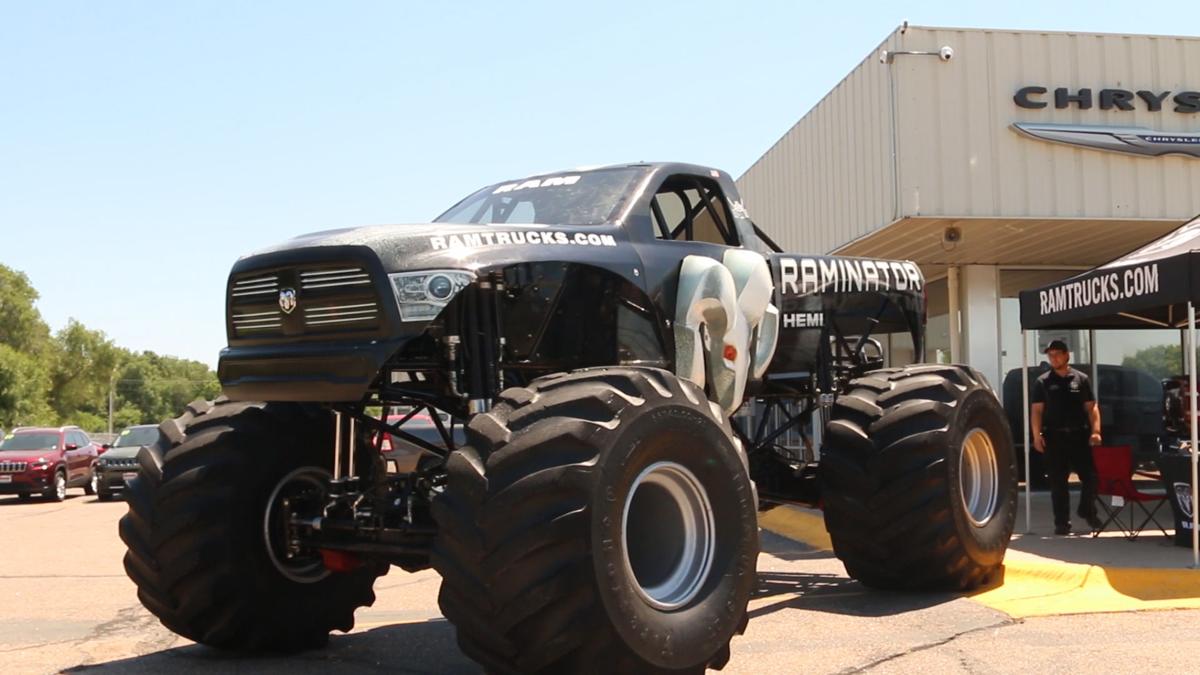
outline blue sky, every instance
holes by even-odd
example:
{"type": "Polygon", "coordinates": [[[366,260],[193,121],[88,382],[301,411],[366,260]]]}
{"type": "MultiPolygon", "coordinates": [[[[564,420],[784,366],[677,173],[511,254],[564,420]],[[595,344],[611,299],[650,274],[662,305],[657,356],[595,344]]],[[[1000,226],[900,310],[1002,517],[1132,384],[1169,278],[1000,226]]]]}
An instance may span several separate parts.
{"type": "Polygon", "coordinates": [[[565,167],[636,160],[679,160],[718,166],[738,176],[903,20],[924,25],[1176,34],[1199,31],[1200,8],[1123,3],[771,2],[406,3],[394,2],[0,2],[0,263],[26,272],[41,295],[39,310],[56,331],[72,316],[129,348],[193,358],[214,365],[223,342],[224,276],[239,255],[304,232],[343,226],[429,220],[466,193],[496,180],[565,167]]]}

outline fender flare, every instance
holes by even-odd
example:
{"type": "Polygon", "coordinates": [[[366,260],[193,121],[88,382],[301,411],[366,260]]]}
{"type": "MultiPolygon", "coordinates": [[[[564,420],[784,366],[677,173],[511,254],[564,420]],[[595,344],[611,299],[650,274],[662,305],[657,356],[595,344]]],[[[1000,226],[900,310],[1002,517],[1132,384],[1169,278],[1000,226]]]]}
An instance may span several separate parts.
{"type": "Polygon", "coordinates": [[[705,389],[727,416],[741,405],[747,382],[761,377],[774,353],[778,331],[778,311],[771,302],[773,289],[769,267],[764,257],[751,251],[737,249],[727,251],[721,261],[702,256],[686,256],[681,265],[673,330],[676,348],[675,371],[678,376],[691,381],[705,389]]]}

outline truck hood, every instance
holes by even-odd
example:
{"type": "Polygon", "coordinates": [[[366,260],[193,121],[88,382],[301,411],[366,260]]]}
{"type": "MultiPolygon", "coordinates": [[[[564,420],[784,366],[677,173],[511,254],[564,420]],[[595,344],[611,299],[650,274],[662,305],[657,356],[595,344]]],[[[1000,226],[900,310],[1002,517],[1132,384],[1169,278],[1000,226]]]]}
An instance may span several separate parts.
{"type": "Polygon", "coordinates": [[[437,223],[418,223],[369,226],[323,231],[302,235],[242,258],[237,267],[253,258],[278,254],[293,250],[345,247],[365,247],[374,251],[387,272],[441,268],[467,269],[473,270],[519,262],[579,259],[602,266],[630,266],[636,258],[622,228],[614,225],[579,226],[525,225],[468,225],[437,223]]]}
{"type": "Polygon", "coordinates": [[[129,459],[136,458],[142,446],[122,446],[120,447],[112,447],[101,456],[106,459],[129,459]]]}

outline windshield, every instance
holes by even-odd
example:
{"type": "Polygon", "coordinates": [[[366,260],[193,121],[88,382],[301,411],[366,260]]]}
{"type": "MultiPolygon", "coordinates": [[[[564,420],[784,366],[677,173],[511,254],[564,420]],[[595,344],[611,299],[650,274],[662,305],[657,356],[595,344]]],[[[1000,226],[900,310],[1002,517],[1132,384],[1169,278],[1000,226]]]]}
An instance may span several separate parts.
{"type": "Polygon", "coordinates": [[[594,225],[612,221],[631,190],[632,184],[643,173],[640,168],[621,168],[567,173],[493,185],[478,191],[460,202],[437,218],[434,222],[461,224],[511,224],[594,225]]]}
{"type": "Polygon", "coordinates": [[[60,435],[53,433],[31,433],[29,434],[9,434],[0,445],[0,451],[57,450],[60,435]]]}
{"type": "Polygon", "coordinates": [[[122,431],[112,447],[120,447],[150,445],[157,442],[159,432],[157,427],[141,427],[139,428],[128,428],[122,431]]]}

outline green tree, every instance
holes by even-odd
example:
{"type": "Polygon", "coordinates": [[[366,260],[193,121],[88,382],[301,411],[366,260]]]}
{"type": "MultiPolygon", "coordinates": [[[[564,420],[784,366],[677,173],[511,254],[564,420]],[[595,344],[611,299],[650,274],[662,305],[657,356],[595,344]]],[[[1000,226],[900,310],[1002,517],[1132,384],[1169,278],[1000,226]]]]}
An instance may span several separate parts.
{"type": "Polygon", "coordinates": [[[49,370],[46,358],[51,346],[50,331],[35,306],[38,295],[25,274],[0,264],[0,426],[7,428],[18,425],[46,424],[54,421],[54,416],[48,404],[49,370]]]}
{"type": "Polygon", "coordinates": [[[202,363],[168,356],[162,356],[152,352],[143,352],[129,355],[118,375],[116,389],[121,405],[128,405],[141,411],[142,416],[141,423],[153,423],[178,415],[188,403],[198,398],[214,399],[220,392],[220,386],[215,373],[202,363]]]}
{"type": "MultiPolygon", "coordinates": [[[[114,345],[103,332],[89,329],[72,318],[66,327],[55,336],[54,358],[51,373],[50,404],[62,419],[71,419],[79,413],[88,413],[106,419],[111,379],[122,361],[123,351],[114,345]]],[[[88,428],[96,429],[89,423],[88,428]]]]}
{"type": "Polygon", "coordinates": [[[215,398],[221,391],[216,375],[203,363],[148,352],[133,353],[114,344],[103,332],[91,329],[73,319],[53,336],[34,305],[39,296],[26,275],[0,264],[0,427],[41,424],[76,424],[94,432],[108,427],[110,394],[114,397],[113,426],[158,422],[177,415],[195,398],[215,398]]]}
{"type": "Polygon", "coordinates": [[[49,345],[50,331],[34,304],[39,297],[24,273],[12,269],[0,264],[0,344],[6,345],[22,353],[38,355],[42,354],[49,345]]]}
{"type": "Polygon", "coordinates": [[[0,344],[0,427],[10,429],[15,426],[52,424],[56,418],[47,401],[47,391],[49,387],[49,378],[45,365],[35,357],[20,352],[6,344],[0,344]]]}
{"type": "Polygon", "coordinates": [[[1122,362],[1123,366],[1140,368],[1149,372],[1160,379],[1179,374],[1184,372],[1182,361],[1182,348],[1177,344],[1163,344],[1142,349],[1130,356],[1126,356],[1122,362]]]}

